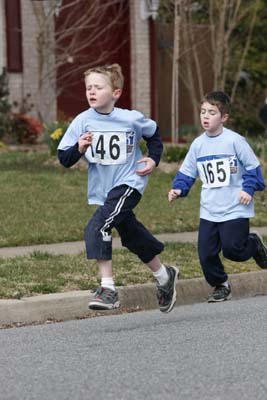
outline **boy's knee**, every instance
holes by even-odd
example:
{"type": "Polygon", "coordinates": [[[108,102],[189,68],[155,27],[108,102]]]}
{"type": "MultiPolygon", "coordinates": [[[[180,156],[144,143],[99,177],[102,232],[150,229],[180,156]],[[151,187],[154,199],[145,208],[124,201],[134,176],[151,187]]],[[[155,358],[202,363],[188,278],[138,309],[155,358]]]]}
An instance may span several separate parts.
{"type": "Polygon", "coordinates": [[[84,229],[85,238],[87,236],[95,235],[99,234],[104,227],[105,225],[105,220],[99,217],[99,215],[95,216],[93,216],[89,221],[84,229]]]}
{"type": "Polygon", "coordinates": [[[98,220],[91,219],[88,223],[84,229],[84,238],[87,244],[88,243],[98,243],[101,241],[108,242],[112,241],[111,234],[111,230],[109,229],[102,229],[104,228],[104,224],[98,220]]]}
{"type": "Polygon", "coordinates": [[[85,237],[90,236],[93,234],[95,234],[98,230],[99,232],[99,228],[98,226],[94,220],[90,220],[87,224],[84,229],[84,235],[85,237]]]}
{"type": "Polygon", "coordinates": [[[225,258],[235,261],[240,257],[238,257],[239,253],[238,248],[236,248],[232,245],[227,245],[222,248],[222,253],[225,258]]]}
{"type": "Polygon", "coordinates": [[[134,236],[130,235],[129,232],[124,232],[123,235],[120,235],[122,246],[129,248],[130,247],[135,247],[138,242],[138,240],[136,240],[134,236]]]}
{"type": "Polygon", "coordinates": [[[224,257],[229,259],[229,257],[230,259],[232,255],[232,251],[230,247],[225,247],[227,248],[223,248],[222,251],[224,257]]]}
{"type": "Polygon", "coordinates": [[[129,250],[133,253],[137,255],[142,262],[147,263],[151,261],[155,256],[161,253],[164,249],[164,244],[159,241],[155,239],[151,241],[146,239],[145,237],[139,239],[139,240],[135,237],[130,235],[125,234],[121,239],[122,246],[126,247],[129,250]]]}
{"type": "Polygon", "coordinates": [[[101,232],[101,225],[96,222],[98,221],[90,220],[86,226],[84,230],[84,236],[86,248],[87,258],[90,259],[98,259],[96,260],[103,259],[108,260],[112,258],[112,239],[110,230],[105,231],[101,232]]]}

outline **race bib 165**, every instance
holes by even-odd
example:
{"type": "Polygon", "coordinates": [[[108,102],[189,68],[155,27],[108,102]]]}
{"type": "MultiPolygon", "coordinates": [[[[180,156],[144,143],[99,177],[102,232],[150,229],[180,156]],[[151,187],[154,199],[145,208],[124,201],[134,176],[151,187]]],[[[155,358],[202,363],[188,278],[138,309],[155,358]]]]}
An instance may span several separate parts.
{"type": "Polygon", "coordinates": [[[229,185],[230,179],[230,165],[229,158],[220,158],[222,159],[217,159],[202,161],[197,163],[198,170],[200,178],[203,183],[203,187],[208,188],[214,188],[221,187],[229,185]]]}

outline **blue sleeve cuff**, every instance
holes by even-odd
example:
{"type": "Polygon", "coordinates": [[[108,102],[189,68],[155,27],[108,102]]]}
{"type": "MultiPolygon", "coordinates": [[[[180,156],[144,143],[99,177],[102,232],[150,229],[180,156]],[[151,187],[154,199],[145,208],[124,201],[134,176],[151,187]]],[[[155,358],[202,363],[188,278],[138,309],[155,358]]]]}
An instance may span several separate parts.
{"type": "Polygon", "coordinates": [[[186,175],[181,172],[178,172],[173,181],[173,189],[180,189],[182,192],[180,196],[180,197],[184,197],[187,196],[188,193],[193,185],[195,181],[195,178],[189,177],[191,176],[186,175]]]}
{"type": "Polygon", "coordinates": [[[245,172],[242,177],[243,178],[243,182],[242,189],[243,190],[252,196],[253,196],[255,191],[263,191],[265,188],[264,178],[263,177],[260,166],[259,166],[255,169],[253,169],[245,172]]]}

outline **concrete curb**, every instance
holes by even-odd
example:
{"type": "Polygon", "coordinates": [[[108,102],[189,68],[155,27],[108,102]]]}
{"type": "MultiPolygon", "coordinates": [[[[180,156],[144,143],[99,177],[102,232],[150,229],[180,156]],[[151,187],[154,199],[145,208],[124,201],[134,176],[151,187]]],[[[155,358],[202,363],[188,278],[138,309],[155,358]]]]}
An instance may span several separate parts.
{"type": "MultiPolygon", "coordinates": [[[[0,327],[14,326],[37,323],[43,323],[49,321],[62,321],[74,319],[104,315],[119,314],[124,312],[154,309],[158,308],[156,300],[155,284],[145,284],[118,288],[119,292],[121,306],[120,310],[112,311],[97,312],[88,310],[88,299],[94,295],[86,291],[75,291],[64,293],[50,294],[31,297],[18,300],[0,300],[0,327]]],[[[267,294],[267,273],[264,271],[259,271],[230,275],[229,279],[231,283],[233,292],[233,298],[241,298],[267,294]]],[[[69,242],[44,245],[24,246],[12,248],[0,248],[0,257],[5,258],[14,257],[31,254],[34,251],[39,251],[48,252],[54,254],[77,254],[85,250],[84,246],[84,242],[69,242]]],[[[177,284],[177,299],[176,306],[197,303],[206,301],[207,297],[211,290],[206,281],[202,278],[181,280],[177,284]]],[[[184,233],[166,234],[155,235],[158,239],[164,242],[197,242],[197,232],[182,232],[184,233]]],[[[251,228],[263,235],[267,236],[267,227],[251,228]]],[[[113,243],[113,248],[121,248],[120,238],[114,238],[113,243]]]]}
{"type": "MultiPolygon", "coordinates": [[[[74,319],[104,315],[116,314],[124,312],[143,310],[149,310],[158,308],[156,300],[155,284],[143,284],[145,285],[130,286],[119,288],[119,293],[121,304],[121,309],[114,311],[97,312],[88,310],[88,299],[94,295],[85,291],[76,291],[64,293],[36,296],[19,300],[0,300],[0,326],[3,327],[37,323],[43,323],[49,321],[64,321],[74,319]]],[[[264,271],[259,271],[230,275],[229,279],[232,287],[234,299],[267,294],[267,273],[264,271]]],[[[176,307],[183,305],[205,302],[210,291],[210,288],[202,277],[197,279],[181,280],[177,284],[177,298],[176,307]]]]}

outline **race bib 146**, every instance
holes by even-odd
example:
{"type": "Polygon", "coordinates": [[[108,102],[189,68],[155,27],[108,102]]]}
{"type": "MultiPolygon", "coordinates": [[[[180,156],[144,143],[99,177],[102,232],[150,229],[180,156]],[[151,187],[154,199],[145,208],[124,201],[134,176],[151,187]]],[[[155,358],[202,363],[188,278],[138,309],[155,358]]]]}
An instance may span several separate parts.
{"type": "Polygon", "coordinates": [[[86,150],[85,156],[90,163],[96,163],[104,165],[122,164],[126,163],[127,152],[126,151],[126,132],[118,131],[102,131],[104,132],[97,131],[93,131],[93,138],[92,145],[86,150]]]}

